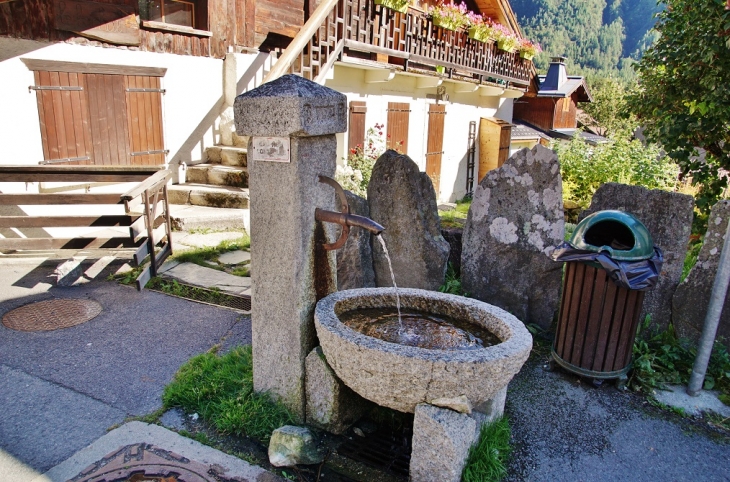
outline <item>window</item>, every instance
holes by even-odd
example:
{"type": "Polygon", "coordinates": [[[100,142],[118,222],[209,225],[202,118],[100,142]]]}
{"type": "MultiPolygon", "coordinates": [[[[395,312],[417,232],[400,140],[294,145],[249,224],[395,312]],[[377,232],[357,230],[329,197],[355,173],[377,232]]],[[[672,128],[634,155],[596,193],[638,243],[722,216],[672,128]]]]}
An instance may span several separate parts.
{"type": "Polygon", "coordinates": [[[194,3],[177,0],[153,0],[148,2],[148,10],[149,20],[162,22],[191,27],[195,26],[194,17],[194,3]]]}
{"type": "Polygon", "coordinates": [[[140,0],[139,5],[140,15],[143,20],[191,28],[201,30],[207,30],[207,0],[140,0]]]}

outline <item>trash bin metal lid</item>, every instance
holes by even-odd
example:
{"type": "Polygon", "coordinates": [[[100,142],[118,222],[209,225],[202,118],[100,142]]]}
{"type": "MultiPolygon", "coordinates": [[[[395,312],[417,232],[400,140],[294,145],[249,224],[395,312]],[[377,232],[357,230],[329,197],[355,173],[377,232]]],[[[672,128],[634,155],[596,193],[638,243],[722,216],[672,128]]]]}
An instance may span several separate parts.
{"type": "Polygon", "coordinates": [[[604,210],[592,214],[583,219],[577,226],[569,242],[573,246],[578,249],[597,252],[606,252],[613,260],[628,261],[634,261],[652,258],[654,251],[653,240],[647,228],[638,220],[630,214],[616,210],[604,210]]]}

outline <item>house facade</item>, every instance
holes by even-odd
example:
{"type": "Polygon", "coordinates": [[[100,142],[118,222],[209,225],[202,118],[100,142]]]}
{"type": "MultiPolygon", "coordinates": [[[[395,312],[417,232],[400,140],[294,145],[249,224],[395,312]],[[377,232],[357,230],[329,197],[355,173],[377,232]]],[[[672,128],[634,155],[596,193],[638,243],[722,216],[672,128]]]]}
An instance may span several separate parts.
{"type": "MultiPolygon", "coordinates": [[[[0,164],[20,164],[168,166],[177,174],[186,166],[189,180],[195,168],[209,163],[212,149],[245,143],[234,134],[231,107],[236,95],[287,72],[300,75],[347,94],[350,107],[349,132],[338,136],[339,157],[345,159],[349,150],[365,141],[367,128],[382,124],[384,142],[408,154],[432,178],[440,201],[452,201],[464,196],[478,181],[478,166],[483,162],[479,136],[482,119],[512,120],[513,100],[524,95],[535,74],[532,61],[470,38],[466,29],[452,31],[436,26],[427,13],[428,2],[413,1],[405,13],[387,9],[371,0],[203,0],[199,1],[147,0],[17,0],[0,2],[0,83],[3,87],[4,116],[0,116],[0,164]]],[[[521,32],[507,0],[468,0],[469,10],[486,14],[520,36],[521,32]]],[[[503,133],[496,152],[509,152],[503,133]]],[[[237,189],[245,190],[248,176],[238,177],[237,189]]],[[[176,182],[185,182],[184,175],[176,175],[176,182]]]]}

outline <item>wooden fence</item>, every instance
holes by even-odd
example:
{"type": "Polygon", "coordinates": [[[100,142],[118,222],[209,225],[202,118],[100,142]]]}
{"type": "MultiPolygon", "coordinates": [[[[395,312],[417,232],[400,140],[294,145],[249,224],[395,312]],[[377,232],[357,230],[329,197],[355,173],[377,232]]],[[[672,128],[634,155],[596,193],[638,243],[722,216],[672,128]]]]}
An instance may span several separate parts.
{"type": "Polygon", "coordinates": [[[17,215],[0,215],[0,228],[22,230],[28,228],[129,227],[129,234],[124,236],[102,237],[34,237],[0,238],[0,250],[52,250],[109,249],[134,248],[133,262],[139,266],[149,255],[151,264],[136,279],[137,288],[141,290],[152,276],[156,276],[158,267],[172,252],[171,229],[167,190],[167,184],[171,177],[170,171],[147,168],[80,166],[0,166],[0,182],[27,182],[121,183],[132,182],[138,183],[124,194],[112,193],[69,192],[57,193],[0,193],[0,206],[48,206],[49,214],[37,216],[17,215]],[[50,215],[52,205],[59,211],[69,205],[106,205],[110,214],[94,215],[50,215]],[[119,214],[119,209],[111,206],[124,205],[124,214],[119,214]]]}

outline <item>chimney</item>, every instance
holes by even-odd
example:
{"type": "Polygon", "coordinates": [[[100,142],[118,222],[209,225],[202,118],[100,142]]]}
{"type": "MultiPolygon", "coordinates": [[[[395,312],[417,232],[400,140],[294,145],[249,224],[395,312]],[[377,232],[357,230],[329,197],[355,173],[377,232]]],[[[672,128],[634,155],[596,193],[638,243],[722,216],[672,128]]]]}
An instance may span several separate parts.
{"type": "Polygon", "coordinates": [[[567,80],[567,74],[565,64],[567,57],[559,56],[557,57],[552,57],[547,74],[544,81],[540,86],[540,90],[559,90],[560,86],[564,84],[567,80]]]}

